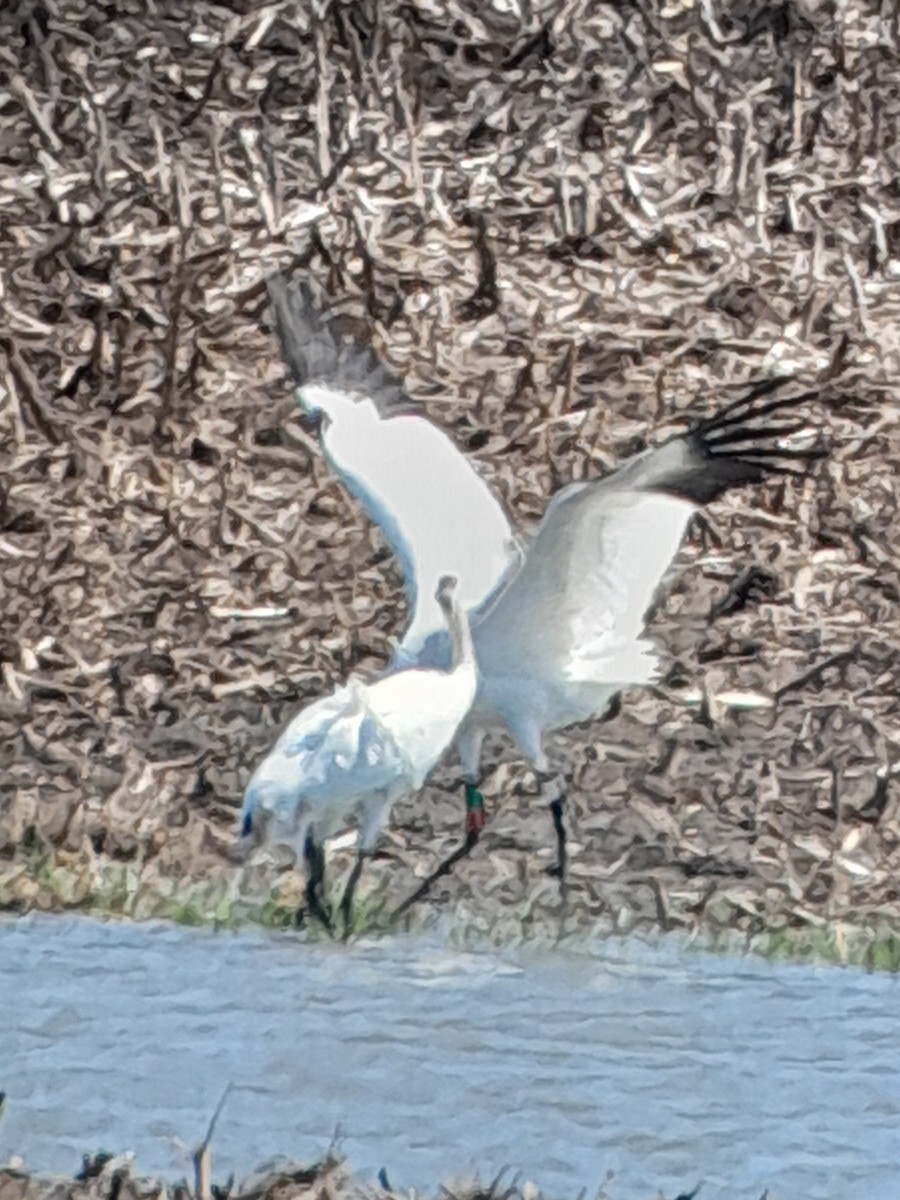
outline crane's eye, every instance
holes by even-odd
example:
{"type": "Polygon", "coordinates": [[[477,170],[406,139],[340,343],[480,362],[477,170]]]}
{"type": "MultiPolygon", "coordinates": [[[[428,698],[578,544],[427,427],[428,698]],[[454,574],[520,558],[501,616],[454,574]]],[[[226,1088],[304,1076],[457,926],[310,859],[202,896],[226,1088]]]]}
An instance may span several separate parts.
{"type": "Polygon", "coordinates": [[[321,409],[317,409],[312,412],[301,409],[299,414],[301,427],[306,433],[321,436],[324,430],[331,423],[326,413],[321,409]]]}

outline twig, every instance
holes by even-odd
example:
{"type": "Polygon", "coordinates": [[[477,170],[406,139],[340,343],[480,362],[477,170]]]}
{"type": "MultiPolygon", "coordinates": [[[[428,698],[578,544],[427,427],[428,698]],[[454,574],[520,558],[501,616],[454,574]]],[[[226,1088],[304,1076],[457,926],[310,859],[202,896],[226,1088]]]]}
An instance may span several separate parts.
{"type": "Polygon", "coordinates": [[[279,619],[291,616],[293,611],[290,607],[283,606],[279,607],[261,606],[246,609],[214,606],[210,610],[210,615],[217,619],[226,620],[266,620],[279,619]]]}
{"type": "Polygon", "coordinates": [[[0,338],[0,349],[6,352],[8,367],[8,380],[16,383],[15,397],[25,401],[31,413],[35,426],[52,445],[59,445],[63,440],[63,435],[57,428],[54,416],[41,395],[41,385],[11,339],[0,338]]]}
{"type": "Polygon", "coordinates": [[[195,1184],[194,1193],[196,1200],[211,1200],[211,1163],[210,1144],[219,1117],[226,1101],[234,1086],[233,1082],[229,1082],[226,1086],[214,1111],[210,1120],[205,1137],[193,1154],[193,1160],[195,1172],[195,1184]]]}
{"type": "Polygon", "coordinates": [[[260,148],[260,134],[258,129],[248,126],[240,126],[238,133],[239,141],[250,171],[250,182],[256,195],[258,205],[270,236],[276,234],[280,224],[276,214],[273,196],[266,177],[265,163],[260,148]]]}
{"type": "Polygon", "coordinates": [[[169,433],[168,424],[174,410],[178,393],[178,355],[181,320],[186,287],[185,264],[191,221],[191,193],[187,172],[182,162],[177,162],[174,175],[179,236],[173,247],[174,267],[172,277],[172,293],[165,347],[165,372],[162,397],[155,428],[156,437],[165,436],[169,433]]]}
{"type": "Polygon", "coordinates": [[[62,143],[48,122],[46,116],[34,94],[20,75],[13,79],[10,89],[22,103],[45,144],[52,153],[57,154],[62,150],[62,143]]]}
{"type": "Polygon", "coordinates": [[[203,111],[211,98],[214,86],[221,70],[224,47],[220,47],[214,56],[211,68],[208,73],[199,99],[193,109],[186,114],[182,121],[182,128],[187,129],[203,111]]]}
{"type": "Polygon", "coordinates": [[[848,250],[845,248],[842,253],[842,258],[850,283],[852,293],[855,301],[860,328],[867,338],[871,338],[872,334],[862,283],[855,265],[848,250]]]}
{"type": "Polygon", "coordinates": [[[328,62],[327,45],[324,31],[320,25],[316,31],[316,48],[318,83],[316,115],[317,151],[320,180],[329,177],[332,165],[330,150],[330,87],[327,63],[328,62]]]}
{"type": "Polygon", "coordinates": [[[784,685],[774,693],[775,700],[779,701],[785,694],[801,688],[818,677],[826,670],[833,666],[842,665],[856,658],[860,651],[860,643],[856,643],[847,650],[831,655],[820,663],[784,685]]]}

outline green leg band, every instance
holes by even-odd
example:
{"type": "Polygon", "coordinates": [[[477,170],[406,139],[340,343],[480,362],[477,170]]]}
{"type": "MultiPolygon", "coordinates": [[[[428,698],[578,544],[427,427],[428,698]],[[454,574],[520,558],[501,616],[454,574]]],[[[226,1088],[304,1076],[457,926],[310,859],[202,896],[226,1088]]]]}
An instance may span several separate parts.
{"type": "Polygon", "coordinates": [[[485,822],[484,798],[474,784],[466,783],[465,788],[466,818],[466,834],[477,834],[483,829],[485,822]]]}

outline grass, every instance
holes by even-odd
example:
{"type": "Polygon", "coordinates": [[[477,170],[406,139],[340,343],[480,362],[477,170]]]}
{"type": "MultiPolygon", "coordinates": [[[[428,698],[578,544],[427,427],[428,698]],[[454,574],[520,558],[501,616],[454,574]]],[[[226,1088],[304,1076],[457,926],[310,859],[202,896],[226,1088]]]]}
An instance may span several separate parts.
{"type": "Polygon", "coordinates": [[[691,944],[703,952],[748,953],[772,962],[849,966],[893,973],[900,972],[900,931],[887,925],[876,927],[852,924],[842,920],[833,920],[817,925],[762,928],[750,935],[734,930],[721,930],[698,938],[691,944]]]}
{"type": "MultiPolygon", "coordinates": [[[[52,860],[47,853],[34,853],[0,874],[0,911],[23,913],[31,911],[80,912],[96,916],[138,920],[159,919],[190,927],[236,930],[243,928],[295,929],[298,898],[295,876],[290,884],[281,879],[263,899],[251,900],[241,895],[237,877],[224,872],[206,880],[179,880],[143,869],[140,863],[107,861],[76,868],[52,860]]],[[[888,924],[858,925],[839,920],[803,925],[785,924],[784,915],[774,912],[760,918],[752,933],[735,928],[698,928],[685,943],[693,951],[732,954],[748,953],[773,962],[856,966],[875,971],[900,972],[900,930],[888,924]]],[[[388,935],[385,886],[360,896],[354,909],[350,935],[388,935]]],[[[547,940],[548,931],[530,908],[519,916],[508,911],[498,914],[497,928],[505,940],[522,944],[547,940]]],[[[465,915],[450,919],[447,928],[465,936],[466,942],[497,948],[498,940],[487,913],[470,923],[465,915]]],[[[596,948],[602,940],[592,936],[589,927],[561,938],[556,930],[550,942],[564,941],[568,948],[596,948]]],[[[431,923],[429,917],[413,918],[410,928],[420,929],[431,923]]],[[[314,941],[326,935],[307,926],[307,935],[314,941]]],[[[662,937],[666,935],[643,929],[637,936],[662,937]]]]}

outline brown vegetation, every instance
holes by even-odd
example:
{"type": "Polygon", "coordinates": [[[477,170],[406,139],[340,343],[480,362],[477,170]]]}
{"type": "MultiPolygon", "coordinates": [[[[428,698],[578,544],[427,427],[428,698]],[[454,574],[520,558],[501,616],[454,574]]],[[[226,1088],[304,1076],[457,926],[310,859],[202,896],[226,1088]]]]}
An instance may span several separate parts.
{"type": "MultiPolygon", "coordinates": [[[[810,383],[830,369],[854,400],[827,419],[835,453],[810,482],[736,494],[687,545],[651,621],[673,664],[666,687],[626,697],[620,716],[562,741],[571,776],[573,912],[613,929],[645,924],[753,929],[839,920],[900,925],[900,815],[896,782],[900,612],[897,515],[898,407],[889,388],[900,366],[900,34],[893,6],[876,0],[791,0],[767,5],[676,0],[533,0],[521,18],[459,0],[307,4],[122,0],[113,15],[93,0],[12,1],[0,13],[0,555],[4,622],[0,631],[0,898],[7,904],[86,903],[120,862],[155,912],[185,883],[220,881],[220,898],[244,886],[226,857],[248,768],[290,713],[355,668],[382,665],[405,620],[397,573],[384,547],[300,430],[266,313],[265,278],[277,268],[312,280],[407,381],[409,392],[477,461],[524,527],[535,521],[555,487],[613,464],[692,404],[704,407],[732,382],[788,368],[810,383]],[[765,694],[774,706],[748,710],[714,698],[737,689],[765,694]],[[280,619],[241,619],[234,612],[263,604],[288,610],[280,619]],[[705,706],[684,705],[689,691],[713,697],[705,706]]],[[[494,814],[481,849],[440,894],[489,924],[534,902],[554,911],[554,886],[540,876],[553,838],[520,766],[498,760],[485,789],[494,814]]],[[[436,786],[397,811],[374,877],[398,897],[462,832],[461,798],[436,786]]]]}
{"type": "MultiPolygon", "coordinates": [[[[233,1179],[224,1185],[214,1185],[206,1192],[183,1183],[168,1186],[157,1179],[137,1176],[129,1157],[85,1156],[83,1169],[75,1179],[43,1177],[10,1167],[0,1168],[0,1200],[169,1200],[245,1200],[368,1200],[379,1194],[387,1200],[400,1193],[387,1189],[381,1191],[354,1178],[343,1161],[330,1157],[308,1166],[292,1163],[261,1171],[235,1187],[233,1179]]],[[[470,1182],[447,1184],[435,1188],[435,1195],[444,1200],[540,1200],[540,1194],[532,1183],[503,1182],[504,1173],[488,1185],[470,1182]]],[[[597,1200],[615,1200],[615,1186],[610,1192],[605,1185],[597,1195],[597,1200]]]]}

